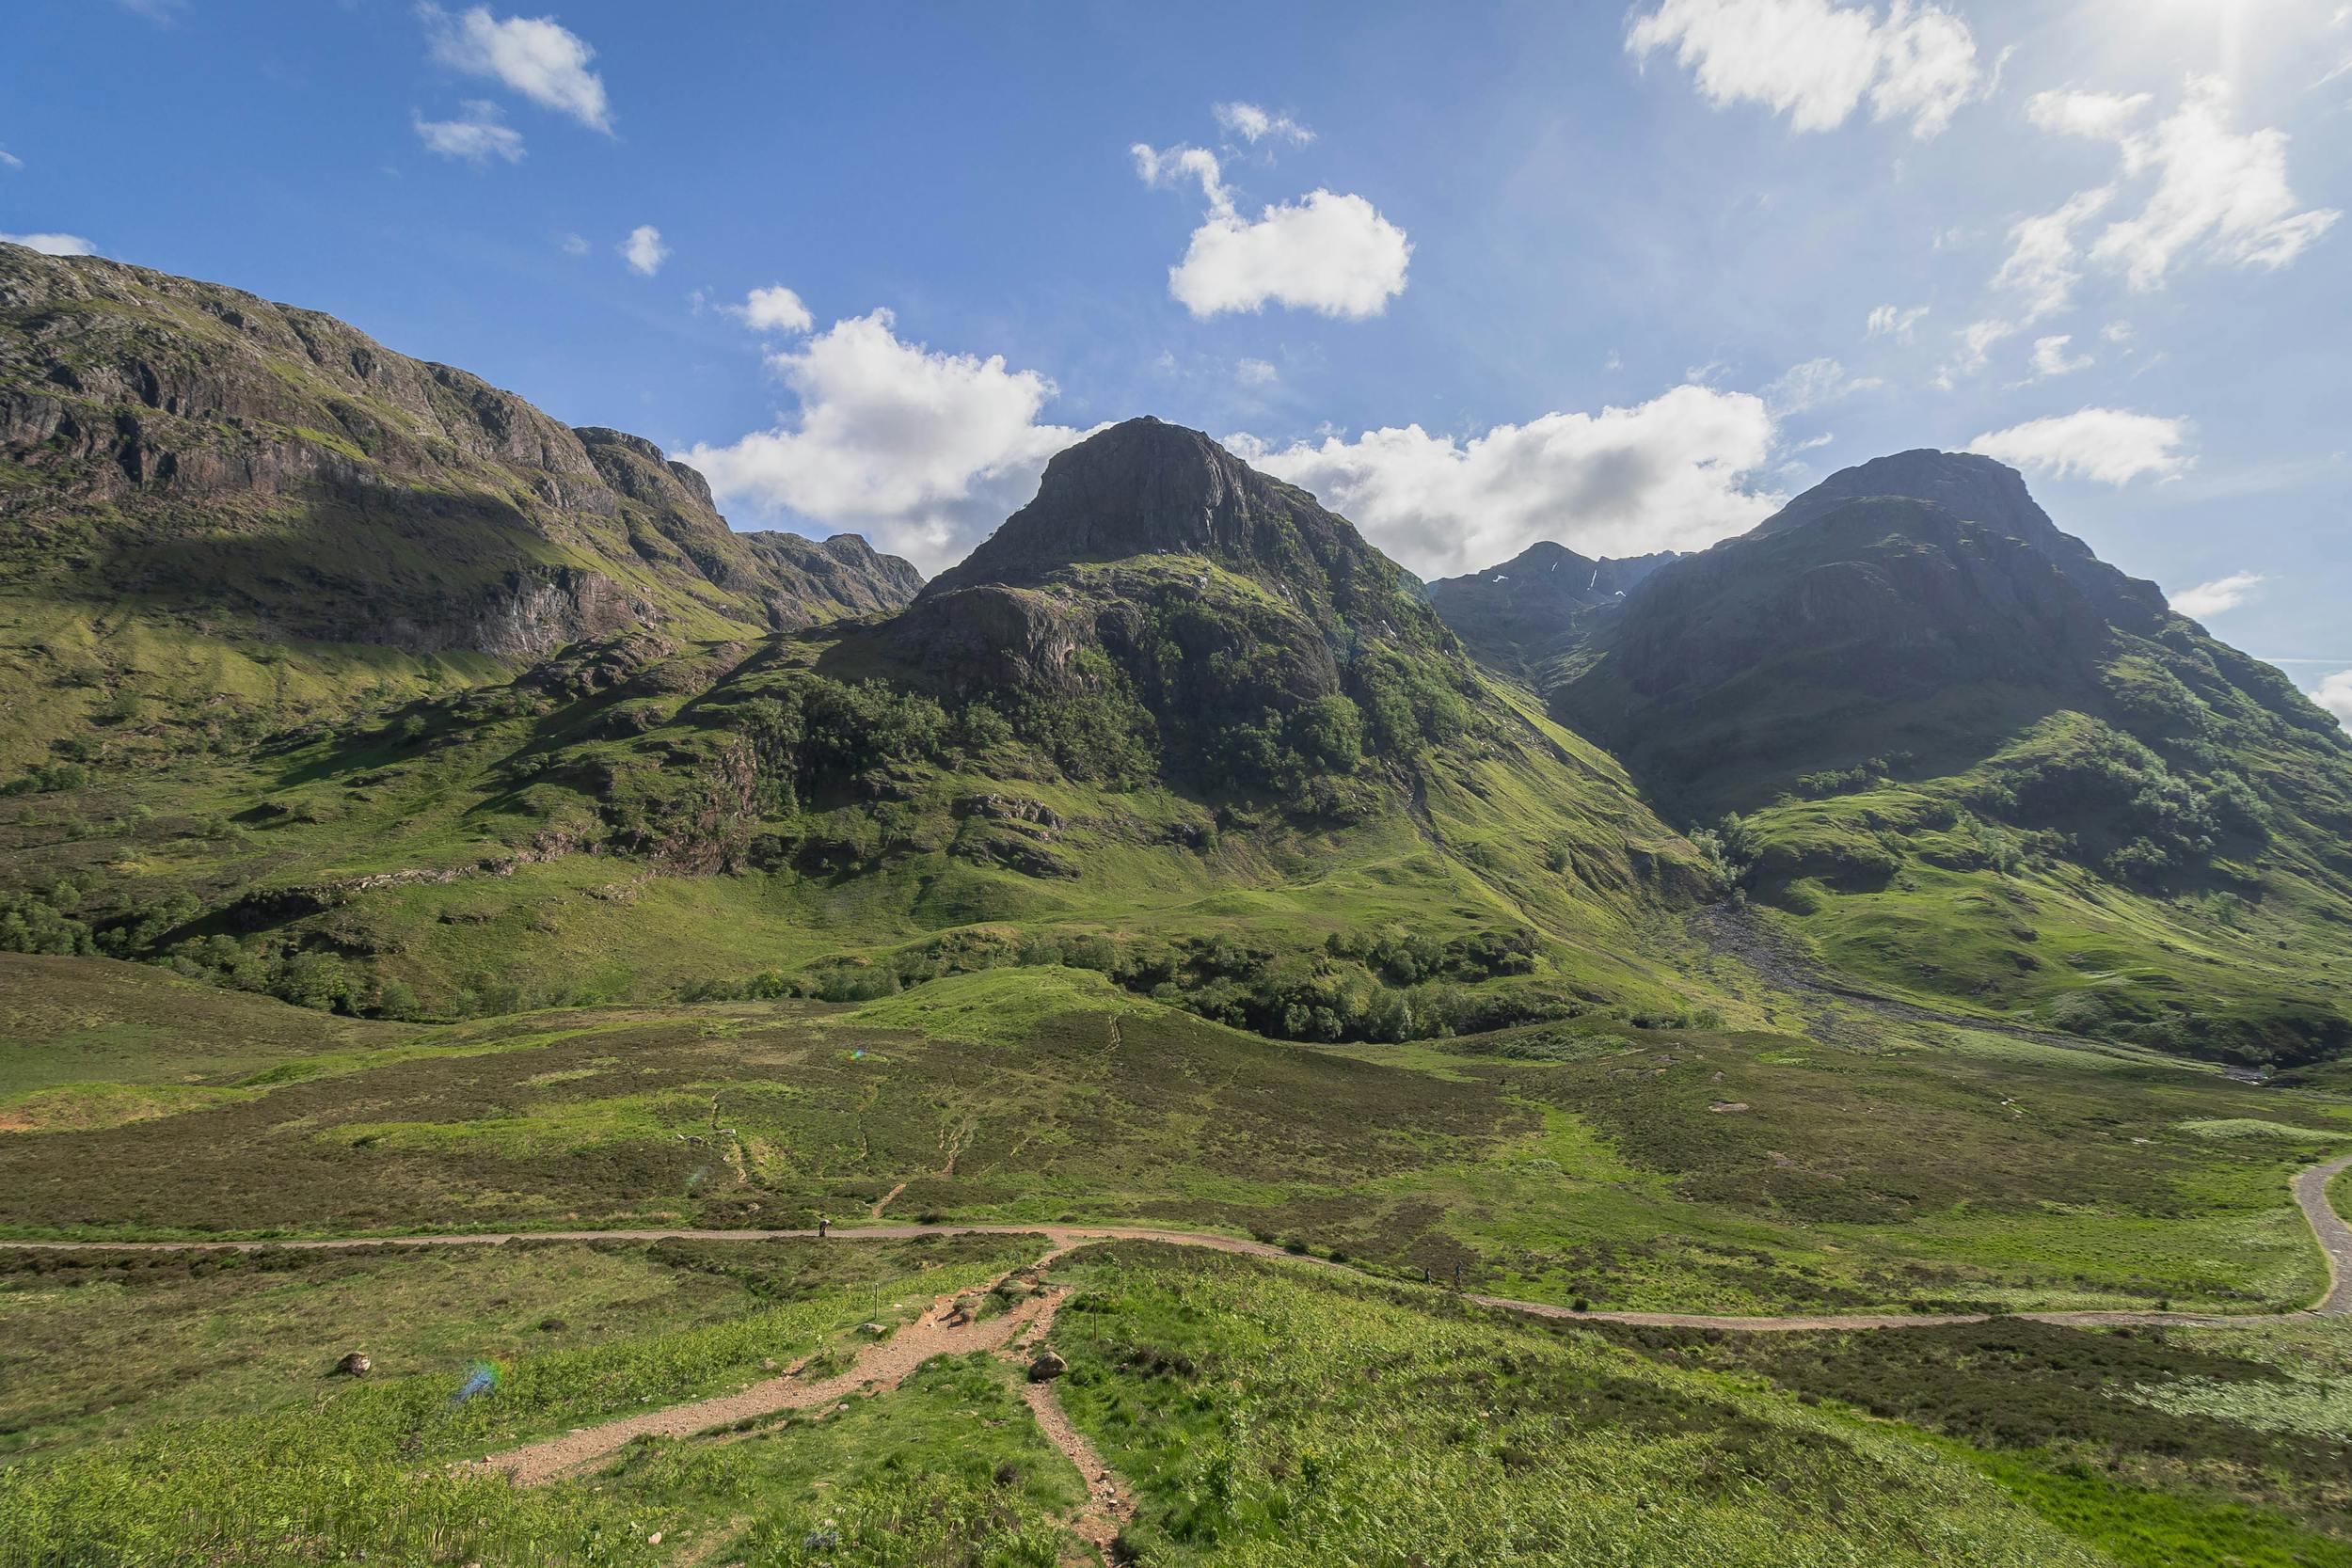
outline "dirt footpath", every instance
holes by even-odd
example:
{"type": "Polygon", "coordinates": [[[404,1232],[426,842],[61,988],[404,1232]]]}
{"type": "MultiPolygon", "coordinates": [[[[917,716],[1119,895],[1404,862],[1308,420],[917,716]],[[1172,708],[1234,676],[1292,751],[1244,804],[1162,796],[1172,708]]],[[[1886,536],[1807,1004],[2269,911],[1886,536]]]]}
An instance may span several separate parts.
{"type": "Polygon", "coordinates": [[[614,1420],[489,1456],[469,1467],[504,1474],[517,1485],[539,1485],[609,1456],[639,1436],[685,1437],[753,1418],[834,1404],[871,1387],[877,1393],[893,1389],[930,1358],[1000,1348],[1047,1309],[1047,1298],[1033,1298],[1002,1316],[977,1322],[952,1323],[957,1297],[941,1296],[916,1320],[886,1339],[864,1346],[848,1372],[810,1382],[797,1376],[798,1367],[738,1392],[614,1420]]]}

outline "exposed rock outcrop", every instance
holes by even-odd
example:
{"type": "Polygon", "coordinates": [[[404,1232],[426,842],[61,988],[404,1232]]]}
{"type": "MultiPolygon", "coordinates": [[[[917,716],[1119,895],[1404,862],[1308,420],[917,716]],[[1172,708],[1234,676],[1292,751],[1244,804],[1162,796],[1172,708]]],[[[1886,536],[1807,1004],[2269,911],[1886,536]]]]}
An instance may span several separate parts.
{"type": "Polygon", "coordinates": [[[601,427],[570,428],[469,372],[396,355],[335,319],[226,288],[87,257],[59,258],[0,243],[0,461],[33,483],[0,486],[0,582],[40,581],[51,592],[274,637],[385,644],[421,654],[465,648],[504,659],[533,659],[577,638],[659,625],[697,636],[751,633],[897,609],[921,587],[913,567],[848,537],[818,543],[785,534],[739,535],[727,527],[701,476],[642,438],[601,427]]]}

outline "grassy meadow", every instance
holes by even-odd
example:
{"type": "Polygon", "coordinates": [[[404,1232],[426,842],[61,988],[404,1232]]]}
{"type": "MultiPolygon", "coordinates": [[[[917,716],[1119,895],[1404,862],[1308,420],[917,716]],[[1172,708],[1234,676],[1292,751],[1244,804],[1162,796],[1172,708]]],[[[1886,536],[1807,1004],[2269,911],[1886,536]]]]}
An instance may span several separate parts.
{"type": "Polygon", "coordinates": [[[8,1047],[21,1075],[0,1086],[0,1233],[24,1238],[259,1237],[662,1225],[789,1227],[879,1218],[1005,1224],[1117,1220],[1243,1234],[1493,1293],[1613,1307],[1720,1311],[2156,1306],[2246,1311],[2296,1307],[2324,1288],[2320,1259],[2286,1192],[2292,1170],[2352,1141],[2352,1108],[2323,1092],[2250,1086],[2139,1052],[2074,1052],[1994,1037],[1858,1048],[1769,1032],[1653,1028],[1581,1020],[1401,1046],[1319,1047],[1263,1039],[1132,995],[1089,970],[1010,969],[947,977],[862,1005],[780,1001],[565,1009],[441,1027],[342,1022],[90,960],[0,958],[15,990],[50,995],[8,1047]],[[232,1053],[201,1031],[179,1053],[135,1031],[179,1001],[210,1004],[232,1053]],[[238,1008],[281,1022],[278,1036],[235,1028],[238,1008]],[[135,1072],[113,1068],[130,1039],[146,1042],[135,1072]]]}

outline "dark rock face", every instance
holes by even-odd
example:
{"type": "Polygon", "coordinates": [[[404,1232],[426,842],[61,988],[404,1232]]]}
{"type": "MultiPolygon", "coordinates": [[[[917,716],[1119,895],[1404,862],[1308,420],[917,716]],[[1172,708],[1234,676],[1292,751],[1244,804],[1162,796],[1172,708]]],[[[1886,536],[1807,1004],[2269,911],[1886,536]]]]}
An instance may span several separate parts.
{"type": "Polygon", "coordinates": [[[1635,558],[1594,560],[1551,541],[1539,541],[1508,562],[1486,571],[1430,582],[1429,601],[1443,622],[1485,662],[1513,674],[1530,675],[1571,643],[1586,612],[1613,603],[1677,556],[1668,551],[1635,558]]]}
{"type": "Polygon", "coordinates": [[[1263,541],[1260,536],[1261,500],[1276,483],[1255,473],[1203,434],[1144,417],[1113,427],[1057,455],[1047,466],[1037,498],[926,590],[934,596],[979,582],[1023,583],[1066,564],[1158,553],[1197,554],[1222,561],[1255,561],[1263,541]]]}
{"type": "Polygon", "coordinates": [[[1100,650],[1138,673],[1166,660],[1194,671],[1220,670],[1214,693],[1203,687],[1175,700],[1245,714],[1245,722],[1342,689],[1342,667],[1361,644],[1405,644],[1433,652],[1449,641],[1405,575],[1305,492],[1256,472],[1201,433],[1144,417],[1108,429],[1057,455],[1047,467],[1037,496],[960,564],[932,580],[885,629],[889,657],[917,680],[961,689],[1006,684],[1046,692],[1071,689],[1078,653],[1100,650]]]}
{"type": "Polygon", "coordinates": [[[642,438],[596,426],[574,430],[467,372],[398,356],[334,319],[228,289],[89,258],[55,258],[0,244],[0,462],[34,483],[0,486],[0,582],[40,581],[54,594],[181,614],[235,618],[258,635],[384,643],[421,653],[465,647],[501,657],[533,658],[574,638],[665,624],[706,635],[792,626],[902,606],[921,584],[912,566],[854,543],[769,535],[758,545],[728,529],[701,476],[642,438]]]}
{"type": "Polygon", "coordinates": [[[1770,535],[1804,527],[1857,499],[1877,496],[1902,497],[1933,503],[1951,515],[2019,539],[2051,560],[2112,623],[2139,632],[2160,626],[2167,612],[2162,592],[2153,583],[2132,578],[2100,560],[2081,539],[2060,531],[2030,494],[2021,474],[1992,457],[1918,449],[1880,458],[1838,471],[1801,496],[1752,531],[1752,536],[1770,535]]]}
{"type": "Polygon", "coordinates": [[[1289,593],[1319,615],[1368,609],[1381,614],[1402,574],[1364,542],[1348,521],[1320,507],[1310,494],[1253,470],[1202,433],[1145,417],[1113,426],[1057,454],[1046,467],[1038,495],[960,563],[930,582],[921,596],[934,600],[977,584],[1033,585],[1072,565],[1161,556],[1197,556],[1289,593]]]}
{"type": "Polygon", "coordinates": [[[769,596],[771,625],[789,630],[817,619],[810,607],[835,605],[840,612],[858,614],[887,613],[910,604],[925,584],[920,573],[903,559],[878,554],[861,535],[845,533],[817,543],[789,532],[755,531],[735,536],[759,559],[779,588],[769,596]]]}
{"type": "Polygon", "coordinates": [[[1992,527],[1962,519],[1937,504],[1899,498],[1879,497],[1844,503],[1798,529],[1754,534],[1682,561],[1629,601],[1612,648],[1621,679],[1645,697],[1709,690],[1756,673],[1826,682],[1875,696],[1927,695],[1946,686],[1983,680],[2031,682],[2069,678],[2108,639],[2108,625],[2072,578],[2045,554],[1992,527]]]}

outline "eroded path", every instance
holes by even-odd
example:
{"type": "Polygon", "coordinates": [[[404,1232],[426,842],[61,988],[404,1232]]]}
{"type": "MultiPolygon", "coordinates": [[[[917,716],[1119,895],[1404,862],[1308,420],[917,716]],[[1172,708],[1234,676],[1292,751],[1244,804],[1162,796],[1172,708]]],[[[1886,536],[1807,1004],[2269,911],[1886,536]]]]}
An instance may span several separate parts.
{"type": "Polygon", "coordinates": [[[613,1453],[640,1436],[687,1437],[757,1417],[835,1404],[866,1391],[892,1391],[932,1357],[1001,1348],[1047,1310],[1049,1297],[1032,1297],[1001,1316],[975,1321],[957,1310],[958,1296],[940,1296],[922,1315],[887,1338],[863,1346],[850,1370],[826,1379],[803,1380],[796,1375],[805,1362],[732,1395],[720,1396],[612,1420],[488,1456],[469,1467],[503,1473],[517,1485],[537,1485],[578,1470],[613,1453]]]}
{"type": "MultiPolygon", "coordinates": [[[[1136,1511],[1134,1496],[1060,1406],[1054,1381],[1034,1379],[1024,1384],[1023,1397],[1040,1430],[1076,1469],[1086,1486],[1087,1499],[1065,1528],[1095,1554],[1064,1559],[1065,1564],[1089,1568],[1097,1560],[1114,1562],[1113,1545],[1136,1511]]],[[[1010,1359],[1026,1361],[1026,1354],[1042,1344],[1067,1291],[1056,1289],[1047,1295],[1043,1308],[1014,1346],[1010,1359]]]]}
{"type": "MultiPolygon", "coordinates": [[[[2332,1209],[2326,1193],[2329,1181],[2352,1165],[2349,1154],[2298,1171],[2293,1179],[2293,1195],[2326,1259],[2329,1281],[2326,1293],[2311,1307],[2286,1313],[2230,1314],[2124,1310],[2050,1311],[2006,1314],[2045,1323],[2079,1326],[2219,1326],[2278,1323],[2315,1316],[2352,1317],[2352,1227],[2332,1209]]],[[[267,1241],[170,1242],[0,1242],[0,1249],[60,1251],[205,1251],[482,1245],[512,1243],[684,1240],[725,1243],[817,1238],[812,1229],[711,1229],[667,1227],[587,1229],[267,1241]]],[[[1213,1233],[1132,1226],[965,1224],[885,1224],[831,1229],[833,1242],[887,1241],[952,1234],[1036,1235],[1051,1243],[1050,1259],[1091,1241],[1147,1241],[1303,1263],[1388,1284],[1398,1281],[1251,1240],[1213,1233]]],[[[1899,1329],[1990,1321],[1996,1314],[1710,1315],[1603,1309],[1579,1313],[1559,1305],[1474,1294],[1467,1298],[1486,1306],[1542,1317],[1752,1332],[1899,1329]]]]}

